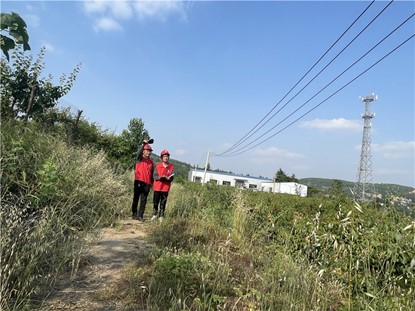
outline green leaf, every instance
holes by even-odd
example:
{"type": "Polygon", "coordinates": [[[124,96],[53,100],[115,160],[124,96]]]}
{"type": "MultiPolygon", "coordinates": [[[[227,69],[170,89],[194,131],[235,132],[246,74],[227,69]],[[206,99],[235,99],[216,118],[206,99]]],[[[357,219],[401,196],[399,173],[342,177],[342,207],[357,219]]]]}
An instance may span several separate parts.
{"type": "Polygon", "coordinates": [[[15,44],[14,40],[11,39],[5,36],[1,35],[0,44],[1,42],[1,48],[7,59],[8,61],[9,59],[9,55],[8,51],[15,48],[16,45],[15,44]]]}
{"type": "Polygon", "coordinates": [[[9,27],[13,26],[14,24],[17,25],[22,28],[26,28],[27,26],[25,22],[17,13],[13,12],[9,13],[1,13],[0,19],[1,29],[2,30],[6,29],[9,27]]]}
{"type": "Polygon", "coordinates": [[[9,50],[16,48],[16,44],[22,44],[24,51],[30,50],[30,45],[28,44],[29,36],[26,29],[27,25],[24,21],[17,13],[11,12],[10,14],[6,13],[1,13],[0,17],[1,31],[7,32],[13,39],[2,34],[1,37],[1,49],[9,62],[9,50]],[[13,44],[9,43],[13,40],[13,44]]]}

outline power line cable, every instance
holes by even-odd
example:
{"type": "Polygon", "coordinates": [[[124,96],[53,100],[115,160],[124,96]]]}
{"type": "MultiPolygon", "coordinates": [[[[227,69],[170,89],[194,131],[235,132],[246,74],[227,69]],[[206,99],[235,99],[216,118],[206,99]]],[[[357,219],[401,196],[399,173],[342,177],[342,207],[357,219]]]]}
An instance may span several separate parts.
{"type": "Polygon", "coordinates": [[[225,155],[229,157],[238,155],[250,150],[256,147],[272,138],[286,129],[301,119],[320,106],[325,102],[331,98],[342,90],[360,77],[371,69],[390,55],[402,46],[408,42],[415,37],[415,34],[413,34],[396,47],[365,70],[333,93],[321,102],[296,119],[277,132],[272,135],[261,141],[255,145],[245,150],[241,150],[240,152],[236,152],[230,155],[225,155]]]}
{"type": "MultiPolygon", "coordinates": [[[[241,144],[243,140],[269,116],[274,110],[292,91],[311,71],[328,53],[341,39],[351,28],[364,14],[373,4],[376,0],[373,0],[363,11],[340,36],[326,51],[312,66],[296,83],[279,101],[250,131],[232,146],[228,149],[219,155],[222,155],[229,152],[241,144]]],[[[252,134],[248,138],[252,136],[256,131],[252,134]]],[[[264,125],[269,121],[268,119],[264,125]]],[[[392,0],[390,3],[394,1],[392,0]]]]}
{"type": "MultiPolygon", "coordinates": [[[[282,120],[270,129],[261,135],[256,139],[258,139],[264,136],[270,132],[290,117],[318,95],[334,82],[345,73],[354,66],[371,52],[383,42],[400,28],[406,23],[413,17],[414,17],[415,13],[411,15],[404,21],[393,30],[370,49],[357,60],[343,71],[343,72],[338,75],[327,84],[304,103],[282,120]]],[[[233,152],[237,152],[251,145],[256,141],[254,140],[240,148],[233,152]]]]}
{"type": "Polygon", "coordinates": [[[58,101],[58,103],[61,103],[67,105],[67,107],[72,108],[76,108],[77,110],[81,110],[81,109],[72,103],[65,99],[61,98],[58,101]]]}
{"type": "MultiPolygon", "coordinates": [[[[388,7],[394,1],[390,1],[387,6],[383,8],[383,10],[376,15],[369,24],[368,24],[349,42],[331,61],[322,69],[303,87],[289,100],[277,111],[263,124],[250,135],[243,141],[241,141],[238,145],[242,144],[256,133],[262,128],[272,119],[284,108],[294,99],[308,86],[322,73],[325,69],[337,59],[337,57],[341,55],[359,36],[378,18],[388,7]]],[[[269,132],[268,130],[264,135],[269,132]]],[[[263,135],[259,136],[262,137],[263,135]]]]}
{"type": "Polygon", "coordinates": [[[196,168],[202,167],[201,164],[204,158],[206,158],[207,154],[207,152],[205,152],[201,157],[198,163],[194,165],[196,165],[196,168]]]}

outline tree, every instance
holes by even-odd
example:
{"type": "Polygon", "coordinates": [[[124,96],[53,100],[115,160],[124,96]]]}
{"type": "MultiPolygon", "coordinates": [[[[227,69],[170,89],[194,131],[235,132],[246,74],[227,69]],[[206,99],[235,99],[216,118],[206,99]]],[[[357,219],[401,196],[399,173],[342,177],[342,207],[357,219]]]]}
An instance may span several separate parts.
{"type": "Polygon", "coordinates": [[[342,198],[346,196],[346,195],[343,190],[343,185],[342,181],[335,179],[334,179],[332,183],[329,191],[331,196],[334,197],[342,198]]]}
{"type": "Polygon", "coordinates": [[[144,127],[144,123],[141,118],[134,118],[129,121],[128,129],[123,131],[121,135],[121,137],[123,137],[125,141],[128,145],[130,149],[134,152],[137,150],[137,146],[142,144],[143,140],[151,138],[148,132],[144,127]]]}
{"type": "Polygon", "coordinates": [[[47,78],[41,77],[45,65],[43,61],[45,54],[45,48],[42,48],[39,53],[35,62],[32,55],[25,56],[21,50],[17,49],[13,52],[13,57],[14,61],[11,66],[1,58],[1,85],[0,94],[2,103],[1,108],[2,117],[9,118],[23,119],[26,123],[31,118],[41,121],[47,110],[56,106],[59,99],[69,92],[80,70],[81,64],[77,65],[69,76],[62,74],[59,85],[55,85],[51,82],[53,78],[51,74],[47,78]]]}
{"type": "Polygon", "coordinates": [[[125,168],[129,168],[133,167],[134,163],[135,156],[138,146],[141,145],[143,140],[150,138],[148,131],[144,127],[144,123],[140,117],[131,119],[127,130],[123,130],[121,134],[116,141],[112,142],[115,144],[111,149],[110,156],[120,161],[125,168]]]}
{"type": "Polygon", "coordinates": [[[275,182],[298,182],[298,180],[295,176],[294,174],[290,177],[280,168],[276,173],[274,179],[275,182]]]}
{"type": "Polygon", "coordinates": [[[300,181],[296,178],[295,174],[292,174],[291,178],[290,176],[290,181],[293,182],[299,183],[298,182],[300,181]]]}
{"type": "Polygon", "coordinates": [[[320,195],[320,190],[317,188],[312,186],[308,186],[307,191],[307,196],[309,197],[313,197],[318,195],[319,193],[320,195]]]}
{"type": "Polygon", "coordinates": [[[25,21],[16,13],[12,12],[10,13],[1,13],[0,16],[1,34],[0,41],[1,49],[3,53],[9,62],[9,51],[16,48],[16,44],[22,45],[24,51],[30,50],[30,46],[28,42],[29,38],[26,27],[27,27],[25,21]],[[4,35],[3,33],[8,33],[9,36],[4,35]]]}

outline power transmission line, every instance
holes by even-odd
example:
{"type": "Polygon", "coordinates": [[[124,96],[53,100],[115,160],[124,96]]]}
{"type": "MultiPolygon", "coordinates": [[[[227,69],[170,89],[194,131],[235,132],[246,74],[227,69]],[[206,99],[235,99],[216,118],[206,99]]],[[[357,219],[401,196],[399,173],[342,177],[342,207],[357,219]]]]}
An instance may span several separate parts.
{"type": "MultiPolygon", "coordinates": [[[[263,124],[243,141],[242,141],[237,145],[239,145],[245,142],[262,128],[284,108],[294,99],[309,85],[331,64],[337,59],[337,57],[341,55],[359,36],[378,18],[388,7],[393,1],[390,1],[387,6],[382,9],[370,22],[370,23],[365,26],[343,49],[322,69],[303,87],[287,102],[277,111],[263,124]]],[[[274,128],[276,127],[274,126],[273,128],[262,135],[259,138],[266,134],[274,128]]]]}
{"type": "MultiPolygon", "coordinates": [[[[243,140],[249,138],[254,134],[273,118],[275,114],[270,118],[258,129],[253,133],[252,132],[271,114],[274,110],[295,88],[311,71],[328,53],[341,39],[351,28],[364,14],[373,4],[376,0],[373,0],[363,11],[340,36],[326,51],[312,66],[300,79],[279,101],[250,131],[232,146],[228,149],[219,155],[223,155],[229,152],[241,144],[243,140]]],[[[386,6],[388,7],[393,1],[393,0],[386,6]]],[[[386,9],[385,8],[382,12],[386,9]]]]}
{"type": "MultiPolygon", "coordinates": [[[[318,77],[336,58],[341,54],[360,36],[378,17],[392,4],[393,0],[392,0],[367,24],[346,46],[319,72],[299,91],[282,107],[276,112],[263,124],[260,127],[247,137],[246,138],[246,134],[243,141],[242,139],[230,149],[234,149],[246,141],[256,133],[270,121],[278,113],[285,107],[300,93],[318,77]]],[[[225,155],[231,151],[228,150],[224,152],[221,155],[225,155]]],[[[268,131],[259,137],[260,138],[264,135],[270,131],[268,131]]],[[[252,143],[259,138],[255,139],[252,143]]],[[[270,111],[274,110],[275,106],[274,108],[270,111]]],[[[270,114],[268,112],[267,116],[270,114]]],[[[292,88],[290,91],[291,92],[292,88]]]]}
{"type": "Polygon", "coordinates": [[[343,86],[337,90],[321,102],[293,121],[277,132],[261,141],[253,146],[249,148],[244,150],[241,148],[235,152],[231,154],[224,156],[235,156],[241,154],[254,148],[267,141],[283,131],[304,117],[320,106],[324,103],[342,90],[356,80],[375,66],[386,58],[405,44],[415,37],[415,34],[413,34],[402,42],[388,53],[378,60],[365,70],[351,80],[343,86]]]}
{"type": "MultiPolygon", "coordinates": [[[[282,120],[270,129],[261,135],[255,140],[257,140],[264,136],[270,132],[293,115],[313,99],[318,95],[339,78],[358,63],[361,60],[365,57],[383,42],[394,33],[399,29],[412,18],[415,16],[415,12],[393,30],[370,49],[351,65],[333,79],[325,86],[295,110],[282,120]]],[[[233,152],[226,154],[220,154],[227,157],[227,155],[231,156],[235,155],[235,153],[239,154],[238,152],[253,144],[256,141],[254,140],[249,143],[233,152]]]]}

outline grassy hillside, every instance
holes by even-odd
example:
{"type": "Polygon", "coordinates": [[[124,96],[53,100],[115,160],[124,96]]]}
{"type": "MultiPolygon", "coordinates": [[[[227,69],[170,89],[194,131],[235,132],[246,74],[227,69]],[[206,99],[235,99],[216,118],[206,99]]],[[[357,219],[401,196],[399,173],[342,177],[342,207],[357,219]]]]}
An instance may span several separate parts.
{"type": "MultiPolygon", "coordinates": [[[[167,217],[164,222],[151,224],[151,240],[158,246],[149,256],[146,265],[141,264],[126,276],[129,284],[129,310],[276,310],[322,310],[414,310],[415,260],[413,255],[414,219],[410,215],[399,213],[391,201],[381,210],[370,205],[361,206],[353,204],[347,197],[327,198],[321,196],[302,198],[296,196],[245,191],[229,187],[176,182],[173,186],[167,209],[167,217]]],[[[67,144],[64,137],[54,136],[41,131],[33,124],[23,129],[17,125],[3,123],[1,134],[1,207],[0,211],[1,243],[1,310],[23,310],[25,305],[35,294],[40,296],[43,289],[51,287],[63,270],[71,269],[75,274],[84,246],[84,237],[94,228],[113,223],[120,216],[128,216],[131,197],[131,172],[121,175],[116,173],[103,152],[67,144]]],[[[189,165],[173,159],[178,176],[186,179],[189,165]]]]}
{"type": "Polygon", "coordinates": [[[0,219],[1,237],[0,241],[1,275],[0,310],[25,310],[24,305],[35,294],[39,294],[45,289],[52,287],[56,279],[65,270],[76,272],[84,244],[84,238],[95,228],[115,222],[119,215],[125,213],[131,196],[131,178],[127,175],[117,175],[103,153],[87,148],[70,146],[64,137],[56,137],[38,129],[34,123],[22,129],[21,124],[11,124],[3,122],[1,134],[1,200],[0,219]]]}
{"type": "Polygon", "coordinates": [[[169,200],[166,219],[161,223],[152,223],[150,237],[157,247],[149,258],[148,262],[127,272],[131,295],[126,305],[129,309],[166,310],[357,310],[415,310],[415,274],[413,246],[413,238],[415,233],[414,218],[400,213],[391,205],[381,210],[371,205],[356,205],[346,197],[338,198],[310,197],[304,198],[288,195],[246,191],[228,187],[186,183],[174,185],[169,200]]]}
{"type": "MultiPolygon", "coordinates": [[[[410,200],[415,204],[415,197],[414,188],[406,186],[394,184],[375,184],[375,188],[378,193],[382,194],[382,197],[385,198],[390,195],[402,197],[410,200]]],[[[333,179],[317,178],[303,178],[298,180],[299,182],[308,186],[316,189],[318,193],[324,194],[328,192],[333,182],[333,179]]],[[[178,160],[172,159],[171,161],[175,166],[176,176],[180,176],[180,179],[187,180],[188,176],[188,172],[193,168],[190,164],[185,163],[178,160]]],[[[351,197],[351,193],[350,189],[353,189],[354,185],[354,182],[340,180],[342,183],[342,188],[344,193],[351,197]]]]}
{"type": "MultiPolygon", "coordinates": [[[[406,186],[399,185],[393,184],[383,184],[375,183],[374,185],[377,192],[381,194],[384,199],[389,195],[399,196],[405,198],[412,200],[412,202],[415,202],[415,197],[414,188],[406,186]]],[[[316,188],[323,193],[328,192],[333,182],[333,179],[315,178],[305,178],[298,180],[303,184],[307,185],[307,186],[316,188]]],[[[343,186],[343,190],[347,195],[351,195],[350,189],[353,189],[354,185],[354,182],[340,180],[343,186]]]]}

